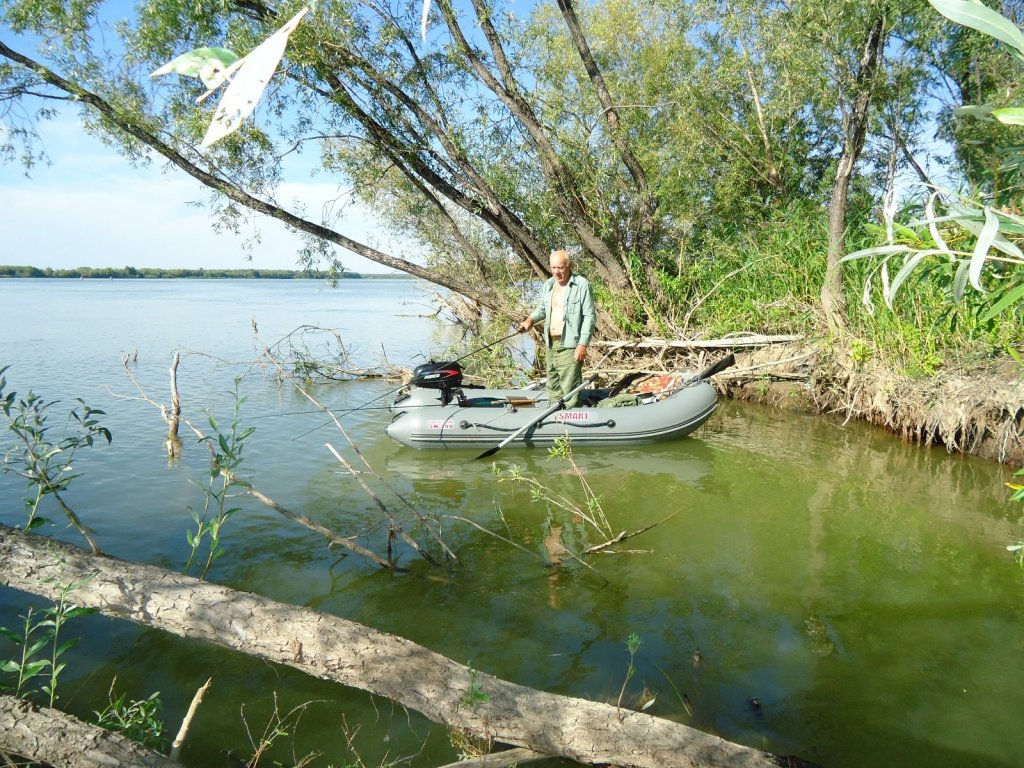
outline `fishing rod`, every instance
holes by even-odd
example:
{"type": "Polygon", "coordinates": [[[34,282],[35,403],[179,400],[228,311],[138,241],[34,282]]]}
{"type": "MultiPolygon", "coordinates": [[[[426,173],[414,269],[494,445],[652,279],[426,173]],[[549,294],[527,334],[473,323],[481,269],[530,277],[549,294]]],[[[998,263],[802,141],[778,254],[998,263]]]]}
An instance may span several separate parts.
{"type": "MultiPolygon", "coordinates": [[[[520,327],[514,332],[504,337],[465,354],[458,358],[448,362],[456,363],[473,355],[477,354],[498,344],[506,341],[526,331],[520,327]]],[[[405,383],[392,390],[385,392],[358,406],[345,411],[335,418],[339,419],[353,412],[364,409],[371,404],[389,395],[397,393],[407,385],[405,383]]],[[[334,419],[330,422],[325,422],[291,439],[293,441],[299,439],[332,423],[334,419]]]]}

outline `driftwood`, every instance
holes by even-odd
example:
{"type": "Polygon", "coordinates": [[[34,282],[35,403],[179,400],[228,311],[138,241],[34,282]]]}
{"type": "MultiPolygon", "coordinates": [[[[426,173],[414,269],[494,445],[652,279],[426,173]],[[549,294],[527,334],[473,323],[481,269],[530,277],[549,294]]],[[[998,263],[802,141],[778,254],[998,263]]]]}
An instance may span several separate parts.
{"type": "Polygon", "coordinates": [[[24,700],[9,696],[0,696],[0,750],[42,764],[80,768],[110,768],[114,766],[136,766],[140,768],[181,768],[180,764],[158,753],[141,748],[126,737],[83,722],[58,710],[36,707],[24,700]]]}
{"type": "Polygon", "coordinates": [[[620,720],[615,706],[537,691],[473,670],[414,643],[350,621],[197,580],[167,570],[106,557],[93,557],[77,547],[0,526],[0,584],[51,599],[56,598],[60,584],[91,578],[73,594],[76,604],[93,607],[107,615],[218,645],[379,695],[419,712],[436,723],[463,730],[479,738],[587,763],[658,768],[725,766],[764,768],[778,764],[771,755],[645,713],[629,712],[620,720]],[[486,701],[470,695],[471,690],[487,693],[486,701]]]}
{"type": "Polygon", "coordinates": [[[791,343],[801,341],[804,337],[797,335],[777,335],[743,334],[715,340],[673,340],[650,338],[632,340],[592,341],[590,346],[611,351],[633,349],[659,350],[674,349],[747,349],[782,343],[791,343]]]}

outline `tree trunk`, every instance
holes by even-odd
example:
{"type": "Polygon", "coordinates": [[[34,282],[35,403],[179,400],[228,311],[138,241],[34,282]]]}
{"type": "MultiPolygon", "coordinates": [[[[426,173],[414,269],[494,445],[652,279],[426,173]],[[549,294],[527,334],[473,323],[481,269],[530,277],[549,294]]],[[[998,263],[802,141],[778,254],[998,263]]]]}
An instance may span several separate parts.
{"type": "Polygon", "coordinates": [[[581,762],[662,768],[705,766],[738,766],[762,768],[777,765],[769,754],[706,734],[681,724],[605,704],[537,691],[468,668],[407,640],[339,618],[211,584],[148,565],[134,564],[108,557],[93,557],[73,546],[0,526],[0,581],[7,586],[53,599],[61,585],[91,577],[74,594],[75,603],[96,608],[105,614],[221,646],[386,697],[441,724],[468,731],[479,737],[581,762]],[[481,690],[488,698],[466,703],[470,690],[481,690]]]}
{"type": "Polygon", "coordinates": [[[822,306],[831,331],[843,331],[847,328],[846,307],[841,259],[845,254],[845,234],[849,188],[855,166],[863,149],[867,132],[873,88],[885,39],[886,22],[884,14],[880,14],[873,23],[862,53],[857,74],[854,100],[850,112],[844,119],[844,148],[838,164],[829,206],[829,240],[825,279],[821,289],[822,306]]]}
{"type": "Polygon", "coordinates": [[[110,768],[114,766],[136,766],[140,768],[181,768],[180,764],[158,753],[143,749],[124,736],[83,722],[58,710],[35,707],[28,702],[11,696],[0,696],[0,751],[30,760],[35,763],[72,768],[110,768]]]}

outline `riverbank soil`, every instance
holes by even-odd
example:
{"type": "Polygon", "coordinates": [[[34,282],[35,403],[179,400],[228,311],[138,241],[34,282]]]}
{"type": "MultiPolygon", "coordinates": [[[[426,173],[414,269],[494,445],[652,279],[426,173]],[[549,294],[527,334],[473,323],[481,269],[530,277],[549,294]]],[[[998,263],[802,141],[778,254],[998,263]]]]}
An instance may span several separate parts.
{"type": "MultiPolygon", "coordinates": [[[[840,359],[817,354],[797,362],[769,366],[770,373],[754,379],[724,377],[718,384],[725,395],[779,407],[807,409],[860,420],[881,426],[907,442],[927,446],[943,446],[949,452],[973,455],[1016,467],[1024,466],[1024,367],[1011,360],[964,372],[940,372],[931,377],[914,379],[894,373],[881,365],[840,359]],[[778,377],[776,373],[805,374],[806,380],[778,377]]],[[[767,349],[737,356],[737,369],[776,360],[784,361],[799,356],[798,350],[767,349]]]]}
{"type": "Polygon", "coordinates": [[[1024,367],[1011,359],[962,371],[942,371],[930,377],[910,378],[874,361],[859,361],[837,355],[823,343],[802,341],[744,349],[731,347],[728,340],[722,340],[720,349],[681,350],[667,349],[658,354],[629,360],[631,366],[656,370],[699,370],[731,350],[736,356],[736,365],[712,379],[721,396],[789,410],[832,414],[844,420],[857,419],[882,427],[909,443],[944,447],[948,452],[973,455],[1015,467],[1024,466],[1024,367]]]}

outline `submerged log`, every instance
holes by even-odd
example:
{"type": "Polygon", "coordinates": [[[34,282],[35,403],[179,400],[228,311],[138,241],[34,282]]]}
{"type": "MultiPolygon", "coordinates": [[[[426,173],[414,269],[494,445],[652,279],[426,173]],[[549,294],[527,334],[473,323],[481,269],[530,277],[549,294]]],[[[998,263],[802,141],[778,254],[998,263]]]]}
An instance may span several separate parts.
{"type": "Polygon", "coordinates": [[[52,599],[57,597],[61,584],[87,579],[72,595],[77,604],[96,608],[102,613],[186,637],[202,640],[388,698],[443,725],[465,730],[474,736],[584,763],[661,768],[712,766],[763,768],[779,764],[767,753],[718,738],[678,723],[632,711],[621,719],[615,706],[538,691],[479,672],[407,640],[344,619],[204,582],[156,567],[90,555],[76,547],[0,525],[0,584],[52,599]],[[486,694],[486,700],[470,694],[475,690],[486,694]]]}

